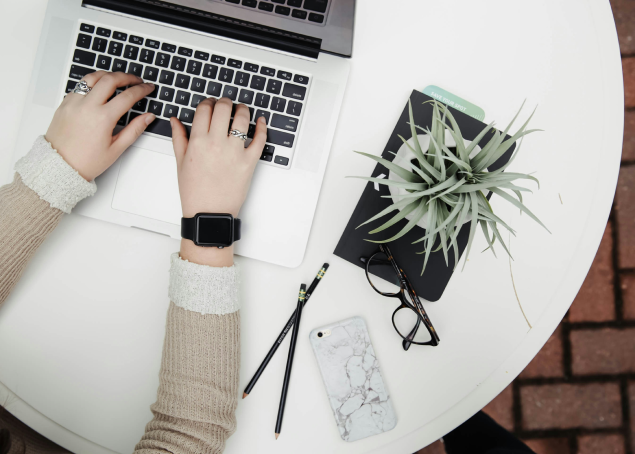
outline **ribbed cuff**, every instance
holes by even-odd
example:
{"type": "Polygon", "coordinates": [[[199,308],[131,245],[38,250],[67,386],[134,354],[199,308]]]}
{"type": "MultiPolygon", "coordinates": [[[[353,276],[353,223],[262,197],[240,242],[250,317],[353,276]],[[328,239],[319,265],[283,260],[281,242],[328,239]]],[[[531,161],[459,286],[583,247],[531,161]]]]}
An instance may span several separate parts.
{"type": "Polygon", "coordinates": [[[237,265],[230,267],[213,267],[196,264],[180,258],[179,253],[173,253],[171,257],[169,296],[171,301],[176,305],[187,310],[205,314],[215,314],[220,315],[232,313],[238,311],[240,307],[238,292],[240,280],[239,271],[237,265]]]}
{"type": "Polygon", "coordinates": [[[45,140],[44,136],[39,136],[27,155],[20,159],[16,164],[15,169],[21,177],[24,184],[37,193],[40,198],[48,202],[52,208],[57,208],[66,213],[70,213],[73,207],[84,198],[94,195],[97,189],[94,181],[88,182],[60,156],[50,143],[45,140]]]}

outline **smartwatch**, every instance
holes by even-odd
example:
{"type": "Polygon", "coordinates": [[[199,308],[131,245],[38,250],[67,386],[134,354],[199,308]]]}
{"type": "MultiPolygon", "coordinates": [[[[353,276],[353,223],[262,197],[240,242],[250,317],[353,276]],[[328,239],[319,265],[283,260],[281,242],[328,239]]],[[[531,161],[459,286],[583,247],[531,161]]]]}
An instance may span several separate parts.
{"type": "Polygon", "coordinates": [[[223,248],[230,246],[241,238],[241,223],[240,219],[235,219],[231,214],[221,213],[198,213],[192,218],[181,218],[181,234],[182,238],[192,240],[196,246],[223,248]]]}

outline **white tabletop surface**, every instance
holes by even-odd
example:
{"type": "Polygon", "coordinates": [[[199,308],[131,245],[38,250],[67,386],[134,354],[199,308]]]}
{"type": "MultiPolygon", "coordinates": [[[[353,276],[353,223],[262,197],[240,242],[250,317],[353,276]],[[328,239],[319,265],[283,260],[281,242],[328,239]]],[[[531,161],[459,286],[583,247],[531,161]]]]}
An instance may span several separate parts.
{"type": "MultiPolygon", "coordinates": [[[[241,389],[246,384],[294,307],[299,282],[309,282],[323,261],[332,266],[304,312],[282,435],[274,442],[274,425],[287,348],[285,343],[248,399],[237,405],[238,431],[228,441],[226,452],[327,453],[410,453],[436,440],[488,403],[516,377],[545,343],[572,302],[593,260],[608,217],[618,175],[623,123],[623,90],[618,42],[608,0],[391,1],[365,0],[358,2],[352,70],[305,260],[296,270],[238,257],[243,276],[241,389]],[[486,120],[506,124],[523,101],[539,107],[531,125],[545,131],[528,137],[512,169],[537,174],[542,189],[527,197],[527,204],[552,231],[552,235],[495,197],[492,205],[519,233],[511,242],[513,275],[518,295],[533,329],[529,329],[521,313],[512,285],[509,259],[479,252],[486,242],[479,235],[465,271],[455,273],[440,302],[424,303],[443,341],[437,348],[415,347],[404,353],[389,320],[394,306],[371,291],[361,270],[331,254],[365,185],[345,175],[369,175],[375,163],[352,153],[352,149],[380,154],[412,88],[436,84],[479,105],[486,111],[486,120]],[[394,431],[347,444],[339,438],[307,336],[311,328],[358,314],[366,320],[399,421],[394,431]]],[[[178,249],[178,241],[73,215],[66,217],[42,247],[0,312],[0,399],[12,413],[48,437],[76,453],[130,452],[144,431],[156,393],[166,311],[169,254],[178,249]]],[[[4,2],[0,23],[0,57],[0,175],[7,175],[46,5],[46,0],[4,2]]]]}

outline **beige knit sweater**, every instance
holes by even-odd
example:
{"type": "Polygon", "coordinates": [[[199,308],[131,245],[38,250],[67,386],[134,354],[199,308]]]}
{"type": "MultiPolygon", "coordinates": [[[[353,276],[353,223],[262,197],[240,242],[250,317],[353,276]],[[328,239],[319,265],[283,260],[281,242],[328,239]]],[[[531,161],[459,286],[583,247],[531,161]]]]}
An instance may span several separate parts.
{"type": "MultiPolygon", "coordinates": [[[[235,410],[239,394],[238,383],[240,348],[240,321],[238,299],[238,271],[235,266],[228,268],[214,268],[195,264],[182,260],[175,253],[171,259],[169,294],[171,301],[168,313],[157,400],[151,407],[154,418],[147,424],[145,432],[134,453],[172,453],[176,454],[219,453],[223,451],[226,439],[236,430],[235,410]]],[[[88,183],[62,159],[43,138],[39,137],[28,155],[16,164],[16,172],[13,182],[0,188],[0,308],[19,279],[37,249],[58,224],[64,213],[69,212],[79,200],[95,193],[94,183],[88,183]]]]}

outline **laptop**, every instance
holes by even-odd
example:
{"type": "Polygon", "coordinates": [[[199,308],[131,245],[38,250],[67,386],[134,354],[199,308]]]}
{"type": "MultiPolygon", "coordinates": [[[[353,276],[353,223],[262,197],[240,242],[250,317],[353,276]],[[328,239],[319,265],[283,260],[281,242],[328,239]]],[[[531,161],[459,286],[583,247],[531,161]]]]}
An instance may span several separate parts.
{"type": "Polygon", "coordinates": [[[77,214],[180,239],[181,210],[169,118],[176,115],[189,130],[197,103],[208,97],[226,97],[250,107],[251,122],[247,136],[253,136],[256,118],[265,116],[268,124],[267,144],[256,168],[249,195],[241,211],[242,238],[234,247],[237,254],[288,267],[298,267],[304,256],[348,76],[352,46],[355,4],[352,0],[49,0],[13,162],[27,153],[36,136],[44,133],[64,95],[86,74],[98,70],[132,72],[158,87],[119,120],[118,130],[142,112],[155,112],[157,119],[106,173],[97,178],[98,194],[83,201],[73,210],[77,214]]]}

